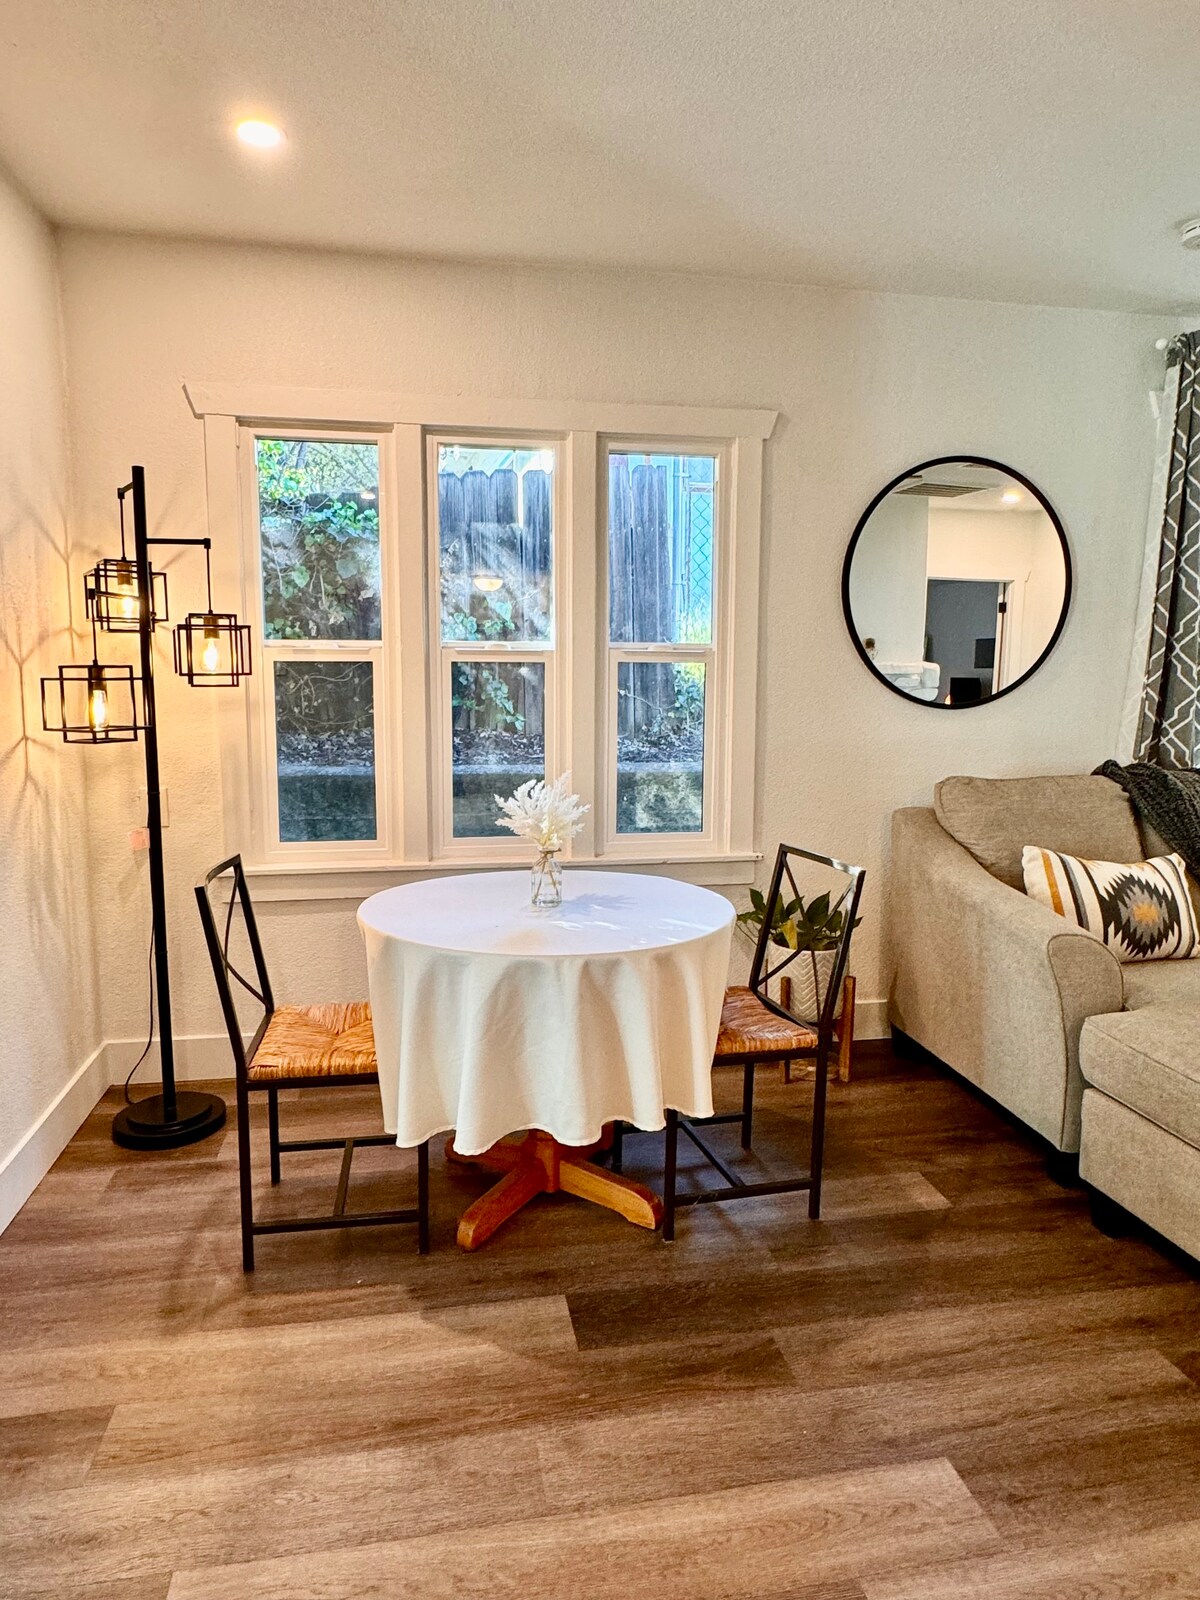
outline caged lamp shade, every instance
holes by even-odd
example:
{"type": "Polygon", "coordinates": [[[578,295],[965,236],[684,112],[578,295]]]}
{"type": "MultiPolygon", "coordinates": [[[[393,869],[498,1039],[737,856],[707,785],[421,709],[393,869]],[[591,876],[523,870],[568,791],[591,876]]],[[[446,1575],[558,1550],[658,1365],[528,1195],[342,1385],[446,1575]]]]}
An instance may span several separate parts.
{"type": "MultiPolygon", "coordinates": [[[[121,556],[102,559],[84,575],[86,613],[93,626],[107,632],[139,633],[142,620],[142,592],[137,559],[127,553],[123,492],[118,492],[121,556]]],[[[168,619],[167,584],[165,574],[156,571],[146,562],[146,598],[149,626],[153,630],[157,623],[168,619]]]]}
{"type": "Polygon", "coordinates": [[[129,665],[102,664],[95,659],[89,663],[60,665],[56,676],[41,679],[42,723],[45,731],[58,733],[65,743],[102,744],[136,741],[144,724],[138,697],[140,682],[129,665]]]}
{"type": "Polygon", "coordinates": [[[250,626],[239,623],[236,614],[210,611],[190,613],[174,630],[174,670],[195,687],[233,687],[252,672],[250,636],[250,626]]]}
{"type": "MultiPolygon", "coordinates": [[[[102,559],[85,576],[85,592],[87,615],[100,629],[109,632],[137,633],[140,626],[140,601],[136,562],[123,556],[102,559]]],[[[166,575],[150,567],[150,628],[169,618],[166,575]]]]}

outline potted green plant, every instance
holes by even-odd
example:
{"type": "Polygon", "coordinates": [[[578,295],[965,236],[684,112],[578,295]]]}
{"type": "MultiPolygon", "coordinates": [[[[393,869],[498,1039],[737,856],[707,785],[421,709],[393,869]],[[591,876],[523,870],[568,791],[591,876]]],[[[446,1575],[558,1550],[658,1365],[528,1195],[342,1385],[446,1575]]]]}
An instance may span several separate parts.
{"type": "MultiPolygon", "coordinates": [[[[832,904],[828,891],[808,902],[799,896],[789,902],[781,897],[777,904],[770,933],[770,943],[777,949],[768,952],[767,968],[774,967],[791,952],[800,952],[779,977],[792,979],[791,1008],[796,1015],[816,1020],[832,977],[837,947],[845,926],[846,912],[838,905],[832,904]]],[[[757,942],[767,911],[765,897],[758,889],[750,889],[750,909],[739,914],[737,920],[751,939],[757,942]]]]}

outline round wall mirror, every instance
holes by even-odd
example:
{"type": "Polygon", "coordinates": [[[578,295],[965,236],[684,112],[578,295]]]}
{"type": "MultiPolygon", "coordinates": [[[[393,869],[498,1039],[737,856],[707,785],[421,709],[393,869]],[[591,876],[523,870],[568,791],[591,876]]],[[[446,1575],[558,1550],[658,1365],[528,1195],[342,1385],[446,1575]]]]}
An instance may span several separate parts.
{"type": "Polygon", "coordinates": [[[1065,623],[1071,592],[1071,558],[1061,521],[1043,494],[1023,475],[983,457],[945,457],[925,462],[892,481],[871,501],[853,533],[843,568],[843,605],[850,634],[865,663],[884,684],[907,699],[949,710],[992,701],[1022,684],[1046,659],[1065,623]]]}

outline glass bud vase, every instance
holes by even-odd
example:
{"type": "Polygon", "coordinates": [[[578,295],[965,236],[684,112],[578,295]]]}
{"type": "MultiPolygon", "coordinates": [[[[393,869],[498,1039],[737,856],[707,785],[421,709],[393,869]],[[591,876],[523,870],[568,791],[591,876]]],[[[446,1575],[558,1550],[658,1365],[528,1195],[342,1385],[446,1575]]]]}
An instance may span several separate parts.
{"type": "Polygon", "coordinates": [[[531,902],[536,907],[555,907],[562,904],[562,871],[555,852],[547,851],[539,854],[533,865],[531,875],[531,902]]]}

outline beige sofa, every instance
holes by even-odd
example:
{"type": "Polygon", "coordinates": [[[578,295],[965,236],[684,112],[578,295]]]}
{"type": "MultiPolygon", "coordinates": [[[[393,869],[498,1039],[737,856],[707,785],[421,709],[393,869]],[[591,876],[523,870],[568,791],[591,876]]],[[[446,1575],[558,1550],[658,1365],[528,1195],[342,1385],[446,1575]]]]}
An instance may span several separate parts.
{"type": "Polygon", "coordinates": [[[1036,844],[1092,858],[1131,862],[1166,849],[1159,837],[1142,833],[1124,791],[1105,778],[1069,776],[1027,779],[949,778],[938,786],[933,809],[905,809],[894,814],[888,921],[892,966],[891,1019],[894,1026],[1025,1122],[1060,1152],[1079,1152],[1079,1173],[1090,1185],[1195,1255],[1200,1255],[1200,960],[1121,964],[1102,943],[1023,894],[1020,861],[1023,845],[1036,844]]]}

